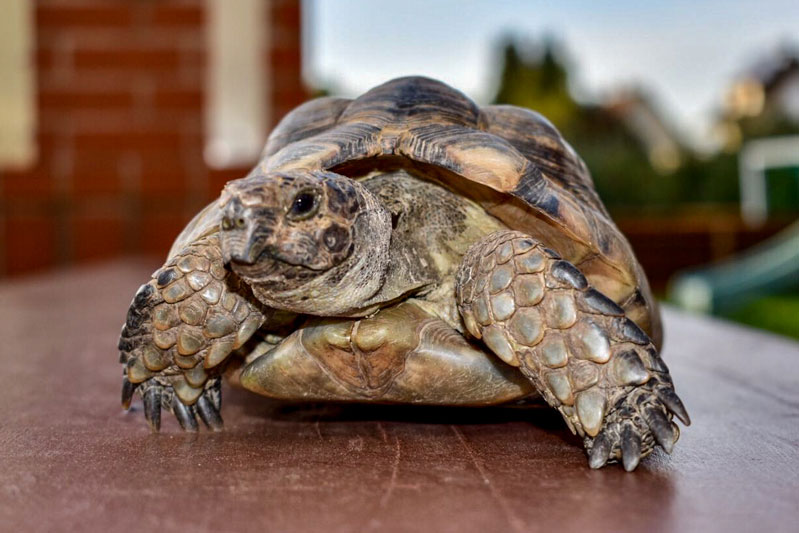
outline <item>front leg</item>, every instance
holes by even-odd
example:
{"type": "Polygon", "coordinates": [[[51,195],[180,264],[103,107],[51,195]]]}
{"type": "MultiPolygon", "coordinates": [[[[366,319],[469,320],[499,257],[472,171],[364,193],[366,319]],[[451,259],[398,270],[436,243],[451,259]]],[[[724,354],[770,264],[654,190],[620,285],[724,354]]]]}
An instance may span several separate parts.
{"type": "Polygon", "coordinates": [[[132,301],[119,339],[120,361],[123,365],[122,405],[127,410],[135,390],[139,390],[143,399],[145,416],[153,430],[159,431],[162,407],[173,413],[184,430],[197,431],[197,413],[210,429],[222,429],[220,379],[232,352],[243,345],[264,322],[266,311],[234,274],[224,268],[216,235],[210,235],[189,245],[153,274],[152,279],[141,287],[132,301]]]}
{"type": "Polygon", "coordinates": [[[651,341],[617,304],[589,286],[586,279],[578,269],[528,235],[514,231],[501,231],[488,236],[471,247],[464,258],[457,279],[458,306],[467,330],[507,363],[518,367],[536,387],[548,403],[559,410],[571,430],[583,437],[591,468],[598,468],[609,462],[621,459],[628,472],[636,467],[640,458],[650,454],[657,442],[669,453],[680,434],[672,419],[674,414],[688,426],[690,420],[682,403],[676,394],[668,370],[651,341]]]}

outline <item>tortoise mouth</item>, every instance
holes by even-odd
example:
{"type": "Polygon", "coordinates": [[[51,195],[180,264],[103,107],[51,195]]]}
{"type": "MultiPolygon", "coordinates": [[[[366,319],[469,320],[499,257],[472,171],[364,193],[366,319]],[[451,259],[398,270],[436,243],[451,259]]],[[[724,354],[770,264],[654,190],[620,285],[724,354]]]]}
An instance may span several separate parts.
{"type": "Polygon", "coordinates": [[[317,275],[317,271],[305,265],[290,261],[280,256],[273,250],[268,247],[261,251],[252,263],[235,260],[231,260],[230,265],[231,270],[246,280],[254,282],[276,285],[289,280],[305,279],[317,275]]]}

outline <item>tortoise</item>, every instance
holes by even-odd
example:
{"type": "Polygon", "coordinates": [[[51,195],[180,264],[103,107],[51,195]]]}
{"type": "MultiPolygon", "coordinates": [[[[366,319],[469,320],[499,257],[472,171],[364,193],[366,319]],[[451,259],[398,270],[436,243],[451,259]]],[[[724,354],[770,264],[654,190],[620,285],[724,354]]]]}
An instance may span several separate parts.
{"type": "Polygon", "coordinates": [[[212,431],[221,429],[221,377],[253,392],[278,399],[482,406],[541,399],[559,411],[571,431],[582,437],[592,469],[619,460],[629,472],[658,445],[670,453],[680,433],[672,417],[691,422],[660,354],[662,332],[658,309],[641,266],[599,199],[585,164],[548,120],[533,111],[506,105],[479,106],[457,90],[430,78],[408,77],[388,81],[353,100],[328,96],[307,102],[288,114],[270,134],[260,163],[244,178],[228,182],[219,199],[198,213],[177,238],[164,265],[135,293],[119,343],[123,372],[122,403],[125,409],[138,389],[150,427],[159,431],[162,409],[172,412],[184,430],[198,430],[197,414],[212,431]]]}

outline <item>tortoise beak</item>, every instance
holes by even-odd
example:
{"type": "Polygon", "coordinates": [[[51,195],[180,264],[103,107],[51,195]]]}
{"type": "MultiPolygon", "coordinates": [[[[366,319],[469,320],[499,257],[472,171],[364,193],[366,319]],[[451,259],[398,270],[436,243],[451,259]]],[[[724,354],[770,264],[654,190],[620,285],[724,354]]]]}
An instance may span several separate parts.
{"type": "Polygon", "coordinates": [[[256,230],[257,224],[252,221],[251,213],[237,201],[233,200],[225,207],[220,229],[220,243],[223,261],[227,267],[231,263],[246,265],[254,265],[263,249],[263,243],[256,230]]]}

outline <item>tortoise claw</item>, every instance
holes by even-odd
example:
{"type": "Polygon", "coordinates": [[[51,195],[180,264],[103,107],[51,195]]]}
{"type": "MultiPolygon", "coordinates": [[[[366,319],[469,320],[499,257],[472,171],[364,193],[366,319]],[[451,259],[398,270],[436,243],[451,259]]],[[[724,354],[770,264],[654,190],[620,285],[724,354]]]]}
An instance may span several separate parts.
{"type": "Polygon", "coordinates": [[[604,466],[607,462],[609,458],[611,450],[611,443],[604,432],[594,440],[589,457],[589,466],[593,469],[598,469],[604,466]]]}
{"type": "Polygon", "coordinates": [[[201,418],[208,428],[214,431],[219,431],[223,429],[223,421],[217,409],[206,395],[204,393],[198,400],[196,404],[197,410],[201,418]]]}
{"type": "Polygon", "coordinates": [[[182,429],[189,432],[196,432],[198,429],[198,424],[192,408],[182,403],[176,394],[175,396],[174,394],[172,402],[172,410],[182,429]]]}
{"type": "Polygon", "coordinates": [[[641,438],[636,431],[634,426],[629,422],[623,426],[621,438],[622,461],[625,470],[629,472],[635,470],[639,463],[641,455],[641,438]]]}
{"type": "Polygon", "coordinates": [[[673,389],[667,389],[659,392],[658,397],[669,410],[682,422],[687,426],[690,426],[691,422],[690,417],[683,403],[674,391],[673,389]]]}
{"type": "Polygon", "coordinates": [[[644,417],[654,436],[656,441],[660,444],[667,453],[671,454],[676,440],[675,432],[670,421],[660,408],[649,407],[644,412],[644,417]]]}
{"type": "Polygon", "coordinates": [[[127,377],[123,377],[123,381],[121,393],[121,400],[122,408],[126,410],[130,408],[131,401],[136,389],[138,386],[138,384],[134,384],[129,381],[127,377]]]}
{"type": "Polygon", "coordinates": [[[161,414],[161,396],[160,387],[152,386],[145,392],[143,399],[145,416],[153,431],[157,432],[160,430],[161,414]]]}

